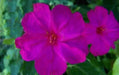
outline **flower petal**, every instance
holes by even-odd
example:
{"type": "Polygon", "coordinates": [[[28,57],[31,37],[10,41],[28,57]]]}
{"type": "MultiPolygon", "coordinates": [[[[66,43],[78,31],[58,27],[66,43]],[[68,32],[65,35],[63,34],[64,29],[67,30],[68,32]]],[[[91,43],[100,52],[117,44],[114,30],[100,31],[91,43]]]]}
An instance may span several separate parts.
{"type": "Polygon", "coordinates": [[[67,44],[64,43],[60,44],[60,46],[56,49],[60,51],[62,55],[68,63],[72,64],[76,64],[84,62],[86,59],[86,54],[81,50],[77,48],[68,46],[67,44]]]}
{"type": "Polygon", "coordinates": [[[54,52],[53,48],[49,46],[50,47],[45,47],[45,48],[41,54],[39,59],[37,60],[35,60],[35,67],[37,71],[40,75],[62,75],[66,70],[67,66],[65,60],[61,59],[63,58],[61,57],[54,52]]]}
{"type": "Polygon", "coordinates": [[[90,10],[87,14],[89,20],[91,24],[92,25],[96,27],[100,26],[101,24],[102,26],[102,23],[106,16],[107,17],[108,16],[108,12],[104,7],[100,6],[96,6],[94,10],[90,10]]]}
{"type": "Polygon", "coordinates": [[[95,14],[97,15],[95,15],[97,18],[99,22],[98,23],[103,21],[105,18],[106,17],[108,16],[108,12],[107,9],[103,8],[105,7],[100,6],[96,6],[94,12],[95,10],[95,14]]]}
{"type": "Polygon", "coordinates": [[[86,40],[85,36],[81,35],[83,36],[80,36],[76,38],[65,41],[63,42],[67,43],[70,47],[75,47],[81,50],[82,50],[87,56],[89,52],[87,38],[86,40]]]}
{"type": "Polygon", "coordinates": [[[52,11],[54,21],[57,29],[59,29],[63,27],[68,21],[69,20],[71,15],[72,15],[71,10],[66,6],[62,5],[58,5],[54,7],[52,11]]]}
{"type": "Polygon", "coordinates": [[[118,22],[115,18],[112,11],[111,11],[109,16],[103,21],[103,25],[105,25],[106,31],[104,36],[110,39],[110,40],[117,41],[119,38],[119,26],[118,22]]]}
{"type": "Polygon", "coordinates": [[[31,12],[26,14],[25,15],[22,20],[22,25],[24,29],[25,32],[28,33],[36,34],[45,33],[46,31],[46,30],[42,24],[42,22],[41,24],[39,20],[38,22],[38,20],[34,14],[35,13],[31,12]]]}
{"type": "Polygon", "coordinates": [[[48,28],[49,24],[50,26],[51,18],[51,13],[50,9],[48,5],[43,3],[35,3],[33,6],[34,11],[33,9],[33,11],[38,20],[47,28],[48,28]]]}
{"type": "Polygon", "coordinates": [[[98,26],[97,21],[97,19],[95,15],[96,15],[94,11],[95,10],[92,10],[88,11],[87,15],[90,23],[91,23],[92,26],[97,27],[98,26]]]}
{"type": "Polygon", "coordinates": [[[104,38],[107,42],[108,40],[108,42],[112,48],[113,49],[115,49],[115,43],[114,45],[115,39],[111,39],[110,37],[106,36],[104,36],[104,38]]]}
{"type": "Polygon", "coordinates": [[[119,30],[115,31],[109,32],[104,36],[106,37],[113,41],[117,41],[119,38],[119,30]]]}
{"type": "Polygon", "coordinates": [[[113,29],[119,29],[119,25],[118,22],[114,16],[113,12],[111,10],[110,13],[108,17],[104,20],[104,24],[106,25],[106,28],[113,29]]]}
{"type": "Polygon", "coordinates": [[[65,26],[64,29],[63,27],[60,33],[61,37],[62,36],[64,40],[74,38],[80,35],[81,35],[81,34],[84,30],[85,25],[82,15],[80,13],[76,12],[77,13],[74,13],[69,21],[65,26]]]}
{"type": "Polygon", "coordinates": [[[15,41],[16,47],[21,49],[20,52],[20,53],[22,57],[25,61],[30,61],[36,59],[40,53],[40,52],[42,48],[45,43],[45,39],[38,39],[37,37],[26,34],[23,35],[23,36],[16,39],[15,41]]]}
{"type": "Polygon", "coordinates": [[[84,32],[86,40],[87,38],[88,44],[91,44],[91,41],[92,43],[97,34],[96,31],[96,27],[90,25],[92,24],[88,23],[87,22],[84,32]]]}
{"type": "Polygon", "coordinates": [[[95,38],[95,39],[92,43],[90,50],[91,53],[95,56],[100,56],[105,54],[108,53],[111,47],[110,43],[106,40],[99,37],[95,38]]]}

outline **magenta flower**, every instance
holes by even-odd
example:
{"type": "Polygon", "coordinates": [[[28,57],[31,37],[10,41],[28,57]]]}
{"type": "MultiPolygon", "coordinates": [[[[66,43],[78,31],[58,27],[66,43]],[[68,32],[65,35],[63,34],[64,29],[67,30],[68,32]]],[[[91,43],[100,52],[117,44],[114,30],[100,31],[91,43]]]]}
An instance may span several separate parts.
{"type": "Polygon", "coordinates": [[[35,67],[37,71],[40,75],[61,75],[66,71],[67,65],[66,63],[75,64],[84,62],[86,60],[86,56],[88,53],[88,45],[84,37],[85,37],[84,32],[83,34],[85,24],[82,17],[80,13],[77,12],[72,14],[70,10],[67,6],[59,5],[55,6],[50,12],[49,6],[45,4],[41,3],[36,3],[35,5],[34,3],[34,8],[33,12],[27,13],[22,20],[22,25],[25,33],[24,34],[22,37],[18,37],[15,41],[16,47],[20,49],[20,53],[22,57],[25,61],[35,61],[35,67]]]}
{"type": "Polygon", "coordinates": [[[89,19],[89,23],[87,24],[87,28],[86,30],[89,41],[92,45],[90,51],[94,56],[103,55],[107,53],[108,53],[108,52],[112,46],[113,50],[115,48],[114,43],[115,41],[119,39],[119,25],[114,16],[112,11],[111,10],[109,14],[108,15],[108,11],[104,8],[100,6],[96,6],[94,10],[90,10],[87,14],[89,19]]]}

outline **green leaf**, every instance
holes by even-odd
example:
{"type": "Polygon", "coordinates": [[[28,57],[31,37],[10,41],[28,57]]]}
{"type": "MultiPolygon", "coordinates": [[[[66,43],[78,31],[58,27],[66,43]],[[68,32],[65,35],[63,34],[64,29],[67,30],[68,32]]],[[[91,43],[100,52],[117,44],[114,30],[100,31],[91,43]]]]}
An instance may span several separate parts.
{"type": "Polygon", "coordinates": [[[8,50],[7,53],[7,58],[8,56],[10,60],[13,59],[13,58],[15,54],[15,49],[12,48],[8,50]]]}
{"type": "Polygon", "coordinates": [[[3,44],[10,45],[12,45],[14,42],[14,38],[9,38],[11,39],[4,39],[3,44]]]}
{"type": "Polygon", "coordinates": [[[96,67],[102,66],[99,64],[99,62],[90,52],[87,57],[87,58],[90,62],[91,63],[96,67]]]}
{"type": "Polygon", "coordinates": [[[33,61],[29,62],[24,61],[24,63],[22,65],[22,71],[23,75],[38,75],[34,67],[34,62],[33,61]]]}
{"type": "Polygon", "coordinates": [[[4,24],[3,13],[5,9],[4,10],[5,7],[4,2],[5,4],[5,0],[0,0],[0,36],[3,36],[3,32],[4,30],[3,26],[4,24]]]}
{"type": "Polygon", "coordinates": [[[3,74],[1,75],[10,75],[10,68],[8,67],[3,70],[3,74]]]}
{"type": "Polygon", "coordinates": [[[3,61],[4,63],[5,68],[9,66],[10,60],[9,56],[5,56],[3,61]]]}
{"type": "Polygon", "coordinates": [[[82,15],[84,20],[86,21],[84,22],[88,22],[87,13],[89,10],[90,9],[86,6],[81,6],[79,10],[79,11],[82,15]]]}
{"type": "Polygon", "coordinates": [[[113,74],[111,75],[119,75],[119,57],[118,57],[115,62],[113,66],[113,73],[112,71],[113,74]]]}
{"type": "Polygon", "coordinates": [[[11,75],[18,75],[18,73],[19,73],[22,61],[20,58],[19,60],[15,60],[11,65],[10,63],[11,75]]]}
{"type": "Polygon", "coordinates": [[[86,71],[84,70],[79,67],[75,65],[68,65],[67,74],[70,75],[86,75],[88,74],[84,72],[86,71]]]}
{"type": "Polygon", "coordinates": [[[117,41],[115,47],[116,45],[115,53],[118,58],[119,56],[119,40],[117,41]]]}
{"type": "Polygon", "coordinates": [[[88,3],[91,4],[101,5],[103,1],[104,0],[87,0],[88,3]]]}
{"type": "Polygon", "coordinates": [[[10,0],[6,1],[7,8],[8,7],[10,7],[5,9],[10,12],[15,12],[15,11],[17,7],[17,0],[10,0]]]}
{"type": "Polygon", "coordinates": [[[8,13],[7,11],[6,15],[8,15],[7,17],[4,18],[6,19],[6,23],[4,27],[5,27],[6,31],[7,32],[5,36],[6,36],[6,38],[15,38],[19,36],[22,34],[22,27],[21,27],[20,20],[21,18],[19,17],[20,16],[20,13],[15,12],[13,13],[13,12],[10,12],[8,13]],[[8,16],[10,16],[8,17],[8,16]],[[9,18],[10,17],[10,18],[9,18]]]}
{"type": "Polygon", "coordinates": [[[74,65],[69,65],[67,70],[67,74],[70,75],[106,75],[99,69],[101,68],[98,68],[93,65],[88,61],[85,62],[80,64],[74,65]]]}

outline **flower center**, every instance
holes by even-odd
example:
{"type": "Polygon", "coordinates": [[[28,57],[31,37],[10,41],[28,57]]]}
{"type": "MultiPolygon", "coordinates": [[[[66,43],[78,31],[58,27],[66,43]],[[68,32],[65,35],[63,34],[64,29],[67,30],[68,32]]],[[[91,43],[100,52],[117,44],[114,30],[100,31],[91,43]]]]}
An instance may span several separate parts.
{"type": "Polygon", "coordinates": [[[104,27],[101,26],[97,28],[96,31],[98,34],[103,34],[104,30],[105,31],[104,27]]]}
{"type": "Polygon", "coordinates": [[[56,34],[53,33],[49,35],[49,42],[52,46],[53,45],[57,44],[57,38],[58,38],[56,34]]]}

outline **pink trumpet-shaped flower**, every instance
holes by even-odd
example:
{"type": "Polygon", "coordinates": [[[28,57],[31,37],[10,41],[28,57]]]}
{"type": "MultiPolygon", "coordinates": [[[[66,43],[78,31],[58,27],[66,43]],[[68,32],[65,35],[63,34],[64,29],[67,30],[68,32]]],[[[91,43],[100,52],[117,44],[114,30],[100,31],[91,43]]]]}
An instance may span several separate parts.
{"type": "Polygon", "coordinates": [[[90,10],[87,14],[89,19],[89,23],[87,24],[87,28],[86,30],[89,41],[92,45],[90,49],[90,52],[95,56],[103,55],[107,53],[109,53],[107,52],[111,49],[109,48],[112,48],[114,49],[115,47],[114,42],[118,40],[119,38],[119,25],[114,16],[112,11],[111,10],[109,14],[108,11],[104,8],[101,6],[96,6],[94,10],[90,10]]]}
{"type": "Polygon", "coordinates": [[[26,13],[22,20],[22,24],[24,31],[25,32],[23,36],[19,37],[15,40],[16,47],[20,49],[20,53],[22,57],[25,61],[35,61],[35,67],[37,71],[40,75],[61,75],[66,71],[67,65],[66,63],[75,64],[84,62],[86,60],[86,56],[88,53],[88,45],[84,37],[86,36],[83,33],[85,24],[81,14],[77,12],[72,14],[70,10],[67,6],[59,5],[55,6],[52,10],[50,10],[48,5],[41,3],[38,3],[34,4],[33,12],[26,13]]]}

